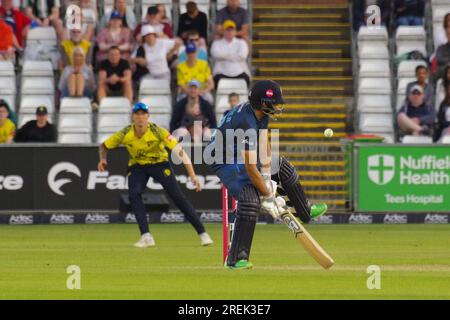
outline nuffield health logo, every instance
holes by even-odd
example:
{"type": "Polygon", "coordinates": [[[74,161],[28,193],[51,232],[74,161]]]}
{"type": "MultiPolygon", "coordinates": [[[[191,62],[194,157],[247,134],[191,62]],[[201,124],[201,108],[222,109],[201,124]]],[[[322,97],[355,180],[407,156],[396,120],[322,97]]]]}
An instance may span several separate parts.
{"type": "Polygon", "coordinates": [[[379,185],[384,185],[388,183],[393,179],[395,172],[395,157],[388,155],[373,155],[368,158],[368,175],[371,181],[379,185]]]}

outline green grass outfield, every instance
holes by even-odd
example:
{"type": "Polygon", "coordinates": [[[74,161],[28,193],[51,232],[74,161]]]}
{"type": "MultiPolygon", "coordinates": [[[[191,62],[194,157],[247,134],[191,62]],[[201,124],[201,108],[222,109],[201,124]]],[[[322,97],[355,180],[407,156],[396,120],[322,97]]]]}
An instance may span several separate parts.
{"type": "Polygon", "coordinates": [[[257,225],[252,253],[253,270],[226,270],[221,265],[221,225],[211,223],[206,227],[216,242],[212,247],[200,247],[198,238],[189,224],[153,225],[151,226],[157,243],[156,248],[138,249],[132,247],[138,236],[136,225],[70,225],[0,226],[0,299],[245,299],[450,299],[450,225],[311,225],[306,227],[311,233],[335,259],[336,265],[329,271],[322,270],[293,238],[284,225],[257,225]],[[81,267],[81,290],[66,290],[66,267],[73,264],[81,267]],[[365,269],[370,265],[378,265],[381,269],[381,290],[367,290],[366,283],[368,276],[365,269]]]}

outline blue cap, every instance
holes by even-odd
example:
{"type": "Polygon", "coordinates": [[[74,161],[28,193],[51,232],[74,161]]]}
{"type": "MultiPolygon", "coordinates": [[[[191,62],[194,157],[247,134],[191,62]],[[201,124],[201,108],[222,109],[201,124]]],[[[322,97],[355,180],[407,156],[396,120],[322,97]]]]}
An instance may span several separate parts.
{"type": "Polygon", "coordinates": [[[132,112],[135,113],[140,110],[145,111],[147,113],[149,113],[149,106],[144,103],[140,102],[136,102],[138,103],[135,103],[133,107],[132,112]]]}
{"type": "Polygon", "coordinates": [[[201,87],[201,83],[198,80],[194,79],[192,80],[188,83],[188,85],[189,87],[193,86],[197,86],[195,87],[199,88],[201,87]]]}
{"type": "Polygon", "coordinates": [[[114,10],[111,14],[110,19],[122,19],[122,15],[119,13],[121,12],[115,11],[114,10]]]}
{"type": "Polygon", "coordinates": [[[197,49],[195,44],[192,42],[188,42],[186,45],[186,53],[189,53],[196,52],[196,48],[197,49]]]}

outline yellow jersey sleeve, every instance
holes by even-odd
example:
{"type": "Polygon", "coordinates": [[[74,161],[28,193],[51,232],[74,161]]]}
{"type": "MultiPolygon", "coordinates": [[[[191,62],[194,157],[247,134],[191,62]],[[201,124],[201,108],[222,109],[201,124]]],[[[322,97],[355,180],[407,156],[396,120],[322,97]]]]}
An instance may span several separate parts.
{"type": "Polygon", "coordinates": [[[169,150],[173,150],[178,143],[177,139],[170,134],[168,130],[164,129],[165,128],[158,127],[158,130],[159,128],[161,134],[162,142],[166,148],[167,147],[169,150]]]}
{"type": "Polygon", "coordinates": [[[113,149],[119,147],[123,142],[125,136],[129,131],[131,128],[131,126],[129,126],[115,133],[108,138],[104,143],[107,149],[113,149]]]}

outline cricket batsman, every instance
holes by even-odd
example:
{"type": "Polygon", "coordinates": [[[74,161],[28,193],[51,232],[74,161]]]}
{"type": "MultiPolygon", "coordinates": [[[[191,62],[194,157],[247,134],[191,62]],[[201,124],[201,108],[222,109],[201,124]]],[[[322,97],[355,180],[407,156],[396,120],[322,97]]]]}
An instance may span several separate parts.
{"type": "Polygon", "coordinates": [[[323,215],[327,209],[326,204],[317,204],[311,206],[300,183],[299,177],[294,167],[286,158],[280,157],[274,175],[271,170],[272,164],[270,145],[268,141],[268,127],[269,119],[282,112],[284,101],[280,84],[270,80],[255,82],[249,94],[249,101],[240,104],[233,108],[220,122],[207,148],[211,157],[208,161],[212,168],[233,197],[238,200],[234,232],[232,236],[231,245],[225,266],[232,269],[247,269],[252,267],[249,257],[255,226],[260,213],[267,213],[276,219],[282,209],[278,207],[275,195],[277,187],[279,183],[295,209],[298,217],[304,222],[308,222],[313,218],[323,215]],[[245,132],[244,138],[233,136],[230,132],[245,132]]]}
{"type": "Polygon", "coordinates": [[[182,160],[190,179],[195,186],[197,192],[201,191],[201,186],[197,178],[190,159],[177,141],[167,130],[149,122],[149,107],[143,103],[136,103],[132,110],[132,124],[110,136],[99,148],[99,157],[98,170],[102,172],[107,168],[107,155],[108,151],[122,145],[126,147],[129,154],[128,171],[128,178],[129,196],[132,210],[135,215],[141,234],[141,239],[133,245],[140,248],[155,246],[155,241],[149,230],[146,214],[146,210],[142,200],[142,194],[145,189],[150,177],[162,185],[165,191],[195,229],[199,236],[202,246],[212,245],[213,241],[205,230],[193,206],[186,198],[182,192],[177,181],[172,167],[168,159],[169,155],[167,148],[182,160]]]}

